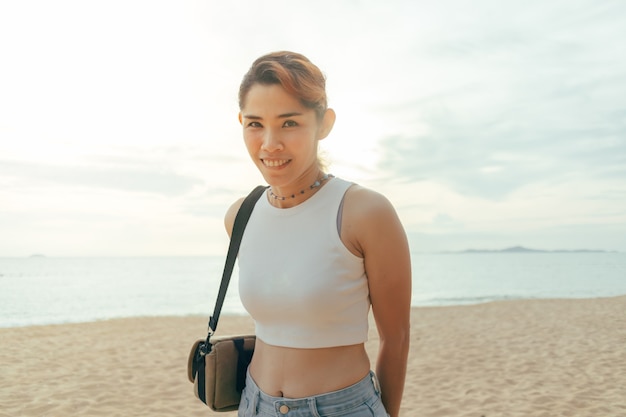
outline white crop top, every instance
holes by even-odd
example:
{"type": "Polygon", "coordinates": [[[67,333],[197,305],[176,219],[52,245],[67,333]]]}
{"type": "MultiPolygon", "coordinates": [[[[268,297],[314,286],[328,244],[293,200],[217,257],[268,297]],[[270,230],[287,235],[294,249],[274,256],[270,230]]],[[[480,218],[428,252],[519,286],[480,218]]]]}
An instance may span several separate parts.
{"type": "Polygon", "coordinates": [[[240,274],[239,291],[243,305],[255,321],[257,337],[271,345],[298,348],[318,348],[350,345],[365,342],[368,334],[369,292],[363,259],[352,254],[344,245],[339,236],[337,225],[338,214],[345,192],[353,184],[338,178],[332,178],[315,194],[304,202],[292,208],[280,209],[272,206],[264,194],[257,203],[243,234],[238,261],[240,274]]]}

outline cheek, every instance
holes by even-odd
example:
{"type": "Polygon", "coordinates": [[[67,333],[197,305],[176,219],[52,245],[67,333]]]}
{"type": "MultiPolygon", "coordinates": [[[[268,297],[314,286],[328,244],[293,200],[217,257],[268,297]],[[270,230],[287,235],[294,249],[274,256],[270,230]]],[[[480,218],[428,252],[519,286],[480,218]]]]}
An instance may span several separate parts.
{"type": "Polygon", "coordinates": [[[260,140],[260,135],[257,133],[248,131],[244,131],[243,136],[245,146],[249,149],[260,146],[261,141],[260,140]]]}
{"type": "Polygon", "coordinates": [[[295,131],[291,132],[285,132],[282,137],[283,143],[288,144],[289,147],[294,148],[303,149],[301,150],[316,148],[318,140],[316,138],[315,132],[311,131],[295,131]]]}

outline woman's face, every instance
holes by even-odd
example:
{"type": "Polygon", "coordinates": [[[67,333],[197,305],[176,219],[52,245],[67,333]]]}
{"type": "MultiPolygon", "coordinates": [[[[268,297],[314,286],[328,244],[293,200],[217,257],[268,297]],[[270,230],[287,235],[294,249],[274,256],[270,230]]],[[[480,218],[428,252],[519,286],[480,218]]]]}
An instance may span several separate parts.
{"type": "Polygon", "coordinates": [[[281,85],[277,84],[268,85],[254,84],[245,98],[244,106],[238,116],[242,125],[245,144],[252,159],[267,182],[274,187],[300,186],[299,182],[305,182],[318,175],[317,151],[318,141],[326,137],[333,125],[324,120],[331,117],[334,123],[334,113],[319,120],[314,110],[306,107],[295,97],[287,93],[281,85]]]}

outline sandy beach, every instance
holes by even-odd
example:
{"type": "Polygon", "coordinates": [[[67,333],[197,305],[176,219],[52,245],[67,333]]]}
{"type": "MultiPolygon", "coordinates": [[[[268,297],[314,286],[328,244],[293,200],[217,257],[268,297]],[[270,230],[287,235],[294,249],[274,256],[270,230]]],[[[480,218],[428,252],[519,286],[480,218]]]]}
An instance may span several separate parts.
{"type": "MultiPolygon", "coordinates": [[[[426,417],[449,416],[475,417],[518,416],[626,416],[626,296],[602,299],[509,301],[469,306],[416,308],[412,312],[412,335],[408,374],[401,415],[426,417]]],[[[159,317],[122,319],[90,323],[0,329],[0,416],[55,416],[204,416],[214,414],[193,396],[192,386],[186,378],[186,363],[189,348],[194,340],[203,336],[206,317],[159,317]]],[[[222,316],[218,334],[250,333],[253,328],[250,318],[222,316]]],[[[373,326],[367,348],[374,359],[378,341],[373,326]]],[[[220,413],[231,417],[237,413],[220,413]]]]}

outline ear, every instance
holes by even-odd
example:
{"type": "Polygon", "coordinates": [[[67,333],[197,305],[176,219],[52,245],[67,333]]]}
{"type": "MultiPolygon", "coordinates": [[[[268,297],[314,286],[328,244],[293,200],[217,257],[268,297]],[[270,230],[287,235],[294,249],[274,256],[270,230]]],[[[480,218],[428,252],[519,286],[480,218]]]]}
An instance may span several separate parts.
{"type": "Polygon", "coordinates": [[[240,124],[243,124],[242,115],[242,114],[240,111],[238,114],[238,119],[240,124]]]}
{"type": "Polygon", "coordinates": [[[322,140],[328,136],[332,130],[336,119],[336,115],[333,109],[329,109],[326,110],[321,123],[318,140],[322,140]]]}

